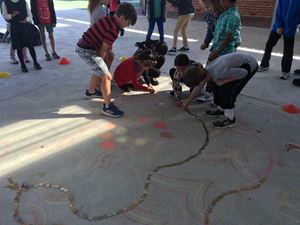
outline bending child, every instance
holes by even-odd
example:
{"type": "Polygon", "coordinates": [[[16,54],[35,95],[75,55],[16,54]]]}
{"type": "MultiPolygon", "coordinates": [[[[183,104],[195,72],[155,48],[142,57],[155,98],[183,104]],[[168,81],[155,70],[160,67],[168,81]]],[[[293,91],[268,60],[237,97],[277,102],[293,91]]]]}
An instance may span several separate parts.
{"type": "Polygon", "coordinates": [[[137,91],[143,91],[147,92],[154,93],[155,91],[151,85],[144,86],[141,82],[141,75],[155,64],[155,59],[151,52],[151,50],[144,50],[138,54],[127,59],[119,64],[116,69],[114,73],[114,78],[117,84],[124,92],[137,91]]]}
{"type": "Polygon", "coordinates": [[[123,115],[123,112],[116,107],[110,100],[111,88],[111,82],[112,76],[104,60],[106,56],[109,49],[111,49],[114,42],[117,38],[119,33],[119,28],[124,28],[130,25],[134,25],[137,19],[137,15],[135,9],[132,4],[126,3],[122,3],[118,8],[115,15],[111,16],[103,17],[97,20],[95,24],[90,27],[82,36],[82,37],[77,44],[76,51],[79,55],[85,62],[91,66],[94,71],[93,76],[97,76],[101,78],[101,91],[103,96],[104,102],[102,113],[105,115],[113,117],[119,117],[123,115]]]}
{"type": "Polygon", "coordinates": [[[238,53],[233,53],[221,56],[209,64],[204,68],[201,66],[188,68],[183,75],[183,80],[187,86],[193,86],[197,85],[192,92],[184,105],[184,109],[187,109],[191,101],[196,97],[207,82],[212,80],[212,89],[214,96],[214,103],[218,109],[205,111],[207,116],[222,116],[221,118],[211,123],[214,128],[224,128],[236,126],[236,121],[234,112],[235,102],[238,95],[257,71],[258,65],[256,59],[250,56],[238,53]]]}

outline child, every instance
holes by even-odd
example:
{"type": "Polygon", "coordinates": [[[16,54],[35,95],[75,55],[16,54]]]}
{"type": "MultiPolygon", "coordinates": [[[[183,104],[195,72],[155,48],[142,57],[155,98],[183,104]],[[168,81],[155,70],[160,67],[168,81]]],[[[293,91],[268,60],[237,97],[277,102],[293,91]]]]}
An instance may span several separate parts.
{"type": "Polygon", "coordinates": [[[219,16],[224,10],[220,4],[220,1],[218,0],[201,0],[201,4],[202,4],[205,10],[204,18],[207,24],[207,32],[204,40],[200,47],[201,50],[203,50],[207,49],[213,38],[213,33],[215,29],[216,24],[219,16]]]}
{"type": "Polygon", "coordinates": [[[283,36],[283,40],[284,44],[283,49],[283,55],[281,63],[281,69],[282,73],[279,79],[286,80],[290,77],[290,72],[292,64],[293,58],[294,43],[297,26],[300,22],[300,1],[286,0],[278,0],[277,8],[276,9],[275,20],[267,42],[265,48],[264,54],[260,65],[258,71],[259,72],[265,71],[269,69],[269,63],[271,55],[273,48],[277,43],[279,39],[283,36]]]}
{"type": "Polygon", "coordinates": [[[159,31],[160,39],[158,39],[162,42],[164,42],[164,27],[163,23],[167,22],[166,21],[166,0],[150,0],[148,1],[147,1],[149,9],[148,12],[148,22],[149,22],[147,35],[146,37],[146,41],[149,41],[153,32],[155,25],[155,23],[157,23],[158,31],[159,31]]]}
{"type": "Polygon", "coordinates": [[[236,52],[237,47],[240,45],[241,41],[240,34],[240,30],[241,24],[240,15],[235,4],[236,0],[222,0],[221,5],[225,10],[219,17],[213,36],[213,43],[210,54],[207,61],[211,62],[218,57],[229,53],[236,52]]]}
{"type": "Polygon", "coordinates": [[[167,52],[170,54],[174,54],[177,52],[177,46],[178,34],[180,30],[182,34],[183,43],[183,47],[181,47],[178,51],[189,51],[187,32],[187,31],[190,21],[191,21],[195,14],[195,10],[193,6],[192,0],[166,0],[178,9],[178,17],[174,31],[173,38],[173,44],[172,48],[167,52]]]}
{"type": "Polygon", "coordinates": [[[212,126],[216,128],[221,128],[232,127],[236,125],[236,121],[234,113],[235,102],[237,97],[241,91],[256,72],[258,67],[256,59],[250,56],[238,53],[232,53],[221,56],[206,66],[206,68],[200,67],[191,67],[184,72],[183,77],[184,82],[189,86],[196,86],[188,98],[184,106],[186,110],[190,103],[198,94],[204,86],[206,82],[212,80],[212,86],[214,97],[214,103],[218,108],[214,110],[209,110],[205,113],[209,116],[225,116],[217,120],[212,123],[212,126]]]}
{"type": "MultiPolygon", "coordinates": [[[[109,12],[111,16],[115,15],[115,13],[117,9],[121,2],[120,0],[110,0],[109,3],[109,12]]],[[[123,28],[120,28],[120,36],[123,36],[125,31],[123,28]]]]}
{"type": "Polygon", "coordinates": [[[89,0],[88,5],[88,9],[90,16],[90,26],[92,26],[97,20],[101,18],[109,15],[109,11],[107,7],[109,3],[109,0],[89,0]]]}
{"type": "MultiPolygon", "coordinates": [[[[180,54],[176,56],[174,62],[175,68],[171,68],[169,72],[170,77],[172,81],[172,89],[173,89],[170,93],[171,96],[175,96],[176,100],[176,106],[181,106],[182,102],[181,103],[182,91],[182,87],[180,83],[184,83],[182,76],[185,70],[191,66],[193,65],[197,65],[200,64],[195,62],[195,61],[189,59],[189,57],[185,54],[180,54]]],[[[191,85],[191,91],[193,87],[191,85]]]]}
{"type": "Polygon", "coordinates": [[[4,0],[1,6],[2,10],[3,18],[11,24],[10,33],[11,31],[11,41],[13,49],[16,49],[19,60],[21,64],[21,69],[23,73],[28,72],[27,68],[24,61],[23,48],[28,47],[31,56],[33,60],[35,69],[37,70],[41,70],[41,67],[37,61],[36,54],[31,36],[31,23],[30,23],[32,16],[30,10],[26,1],[24,0],[4,0]]]}
{"type": "Polygon", "coordinates": [[[151,85],[145,86],[140,82],[141,76],[143,72],[147,70],[155,63],[155,59],[153,55],[151,54],[151,50],[144,50],[138,54],[125,60],[118,65],[114,73],[114,78],[117,84],[122,90],[126,92],[134,91],[143,91],[153,93],[155,92],[152,86],[151,85]]]}
{"type": "Polygon", "coordinates": [[[106,56],[108,50],[111,49],[114,42],[117,38],[119,33],[119,28],[124,28],[130,25],[134,25],[136,23],[137,15],[135,9],[132,4],[126,3],[122,3],[118,8],[114,16],[109,16],[101,18],[83,34],[81,39],[77,43],[76,51],[82,59],[92,66],[95,73],[93,76],[97,77],[101,77],[101,91],[103,96],[104,102],[102,113],[105,115],[113,117],[119,117],[123,115],[123,112],[116,107],[110,100],[111,88],[111,80],[112,76],[104,60],[106,56]]]}
{"type": "Polygon", "coordinates": [[[151,50],[156,62],[149,70],[145,71],[142,75],[146,84],[151,84],[155,86],[159,84],[159,80],[155,80],[160,76],[160,70],[161,68],[164,64],[165,60],[165,56],[168,50],[167,43],[156,40],[149,40],[147,41],[141,42],[137,42],[136,45],[138,48],[134,55],[135,55],[146,49],[147,49],[151,50]]]}
{"type": "Polygon", "coordinates": [[[55,46],[55,41],[53,33],[54,33],[54,26],[55,28],[57,22],[56,17],[53,0],[32,0],[30,1],[31,5],[31,10],[33,17],[34,24],[35,24],[39,27],[41,43],[43,47],[44,48],[46,61],[51,61],[51,57],[48,51],[45,34],[45,29],[48,33],[48,34],[52,51],[52,55],[51,53],[53,59],[58,59],[61,57],[56,53],[55,46]]]}

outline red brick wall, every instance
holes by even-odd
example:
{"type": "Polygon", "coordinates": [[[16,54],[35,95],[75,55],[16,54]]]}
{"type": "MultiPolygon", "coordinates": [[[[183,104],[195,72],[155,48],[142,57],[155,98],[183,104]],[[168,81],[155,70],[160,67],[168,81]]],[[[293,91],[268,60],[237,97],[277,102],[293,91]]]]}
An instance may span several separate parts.
{"type": "MultiPolygon", "coordinates": [[[[237,0],[237,4],[239,9],[239,11],[242,17],[250,17],[248,16],[255,17],[261,17],[272,18],[273,14],[274,7],[276,2],[276,0],[237,0]]],[[[200,0],[193,0],[194,7],[196,8],[197,12],[201,13],[203,9],[202,8],[200,4],[200,0]]],[[[174,12],[177,11],[176,8],[172,7],[169,3],[168,6],[168,11],[174,12]]]]}

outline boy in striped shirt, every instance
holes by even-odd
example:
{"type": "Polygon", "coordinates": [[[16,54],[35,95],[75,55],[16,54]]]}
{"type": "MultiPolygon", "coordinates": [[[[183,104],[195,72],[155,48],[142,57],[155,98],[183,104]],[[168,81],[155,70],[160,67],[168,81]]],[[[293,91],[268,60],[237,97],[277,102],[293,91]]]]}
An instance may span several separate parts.
{"type": "Polygon", "coordinates": [[[123,115],[123,112],[116,107],[110,100],[111,87],[111,82],[112,76],[107,65],[111,65],[111,62],[108,62],[106,56],[108,51],[111,50],[114,42],[117,38],[119,34],[120,29],[136,24],[137,16],[135,9],[131,4],[127,3],[123,3],[119,5],[119,6],[114,16],[109,16],[101,18],[83,34],[81,39],[77,43],[76,51],[83,60],[91,66],[94,72],[91,78],[90,83],[90,87],[95,86],[91,89],[95,90],[99,77],[101,80],[101,90],[104,101],[102,112],[105,115],[113,117],[119,117],[123,115]]]}

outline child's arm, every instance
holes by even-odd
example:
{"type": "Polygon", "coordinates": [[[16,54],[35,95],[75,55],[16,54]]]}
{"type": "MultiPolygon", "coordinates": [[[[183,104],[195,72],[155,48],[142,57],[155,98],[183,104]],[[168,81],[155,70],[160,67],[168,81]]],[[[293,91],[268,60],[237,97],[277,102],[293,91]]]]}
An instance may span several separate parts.
{"type": "Polygon", "coordinates": [[[209,61],[213,61],[214,59],[218,58],[220,54],[228,45],[232,39],[232,33],[227,32],[225,35],[224,39],[219,47],[220,48],[218,48],[209,55],[208,59],[209,61]]]}
{"type": "Polygon", "coordinates": [[[207,30],[205,38],[201,46],[200,47],[201,50],[205,50],[209,45],[213,38],[214,24],[214,17],[212,13],[208,12],[205,14],[205,18],[207,25],[207,30]]]}
{"type": "Polygon", "coordinates": [[[142,74],[145,71],[143,70],[142,70],[137,73],[139,74],[133,74],[132,80],[132,84],[136,90],[148,92],[153,93],[155,92],[152,86],[150,84],[148,87],[143,85],[144,84],[141,84],[138,78],[140,78],[142,74]]]}
{"type": "Polygon", "coordinates": [[[175,99],[176,97],[176,101],[179,105],[179,101],[180,103],[181,101],[182,88],[180,84],[180,80],[182,75],[180,72],[175,71],[174,76],[172,83],[172,88],[173,88],[175,99]]]}

